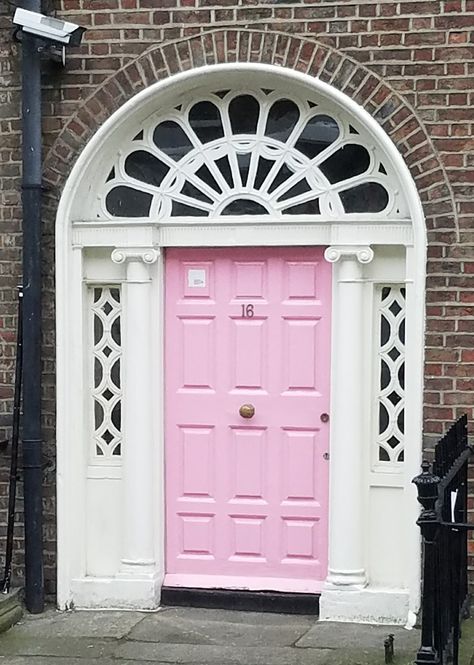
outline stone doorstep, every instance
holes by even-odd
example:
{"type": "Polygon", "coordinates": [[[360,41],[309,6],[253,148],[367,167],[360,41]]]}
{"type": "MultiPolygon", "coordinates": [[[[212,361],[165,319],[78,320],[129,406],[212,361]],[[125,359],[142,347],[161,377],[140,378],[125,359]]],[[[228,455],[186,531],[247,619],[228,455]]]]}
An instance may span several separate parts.
{"type": "Polygon", "coordinates": [[[1,633],[7,630],[15,624],[22,618],[24,610],[23,603],[23,588],[14,588],[9,593],[5,594],[0,593],[0,633],[1,633]]]}

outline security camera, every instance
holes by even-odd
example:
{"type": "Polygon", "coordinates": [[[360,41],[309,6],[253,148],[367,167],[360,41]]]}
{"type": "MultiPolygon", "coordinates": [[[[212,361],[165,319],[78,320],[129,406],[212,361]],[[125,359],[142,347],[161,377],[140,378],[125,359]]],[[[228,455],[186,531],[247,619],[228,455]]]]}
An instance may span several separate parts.
{"type": "Polygon", "coordinates": [[[23,31],[34,35],[48,41],[63,45],[69,45],[76,46],[80,44],[82,36],[86,29],[75,24],[38,13],[19,8],[17,8],[13,18],[13,23],[18,26],[23,31]]]}

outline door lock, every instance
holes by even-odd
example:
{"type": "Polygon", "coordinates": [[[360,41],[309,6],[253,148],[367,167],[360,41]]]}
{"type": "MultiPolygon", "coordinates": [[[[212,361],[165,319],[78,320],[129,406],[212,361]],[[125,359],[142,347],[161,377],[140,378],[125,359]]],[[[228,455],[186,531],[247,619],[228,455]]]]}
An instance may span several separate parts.
{"type": "Polygon", "coordinates": [[[329,414],[327,413],[323,413],[320,415],[320,419],[323,423],[327,423],[329,420],[329,414]]]}

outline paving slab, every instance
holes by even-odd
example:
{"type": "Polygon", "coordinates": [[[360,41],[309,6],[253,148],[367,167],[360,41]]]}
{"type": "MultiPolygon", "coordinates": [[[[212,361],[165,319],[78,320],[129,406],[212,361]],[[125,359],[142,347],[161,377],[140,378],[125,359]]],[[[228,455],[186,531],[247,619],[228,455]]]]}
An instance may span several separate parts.
{"type": "Polygon", "coordinates": [[[127,641],[118,648],[115,657],[138,661],[142,659],[158,662],[178,663],[184,665],[195,665],[200,662],[209,665],[272,665],[323,665],[334,663],[332,650],[297,649],[293,647],[253,647],[212,645],[141,643],[138,651],[136,643],[127,641]]]}
{"type": "Polygon", "coordinates": [[[327,648],[334,649],[352,649],[356,647],[363,650],[383,649],[384,641],[389,634],[393,634],[395,651],[399,650],[416,652],[420,645],[421,633],[418,629],[407,630],[399,626],[378,626],[362,624],[326,622],[316,621],[312,626],[296,643],[297,647],[327,648]]]}
{"type": "Polygon", "coordinates": [[[248,612],[185,608],[170,608],[157,614],[145,617],[128,633],[128,640],[162,643],[234,646],[269,646],[276,647],[291,646],[311,628],[315,620],[314,616],[267,614],[248,612]]]}
{"type": "Polygon", "coordinates": [[[40,637],[36,636],[32,637],[18,636],[11,630],[0,637],[0,653],[5,656],[38,656],[78,658],[101,658],[112,657],[115,652],[117,642],[113,640],[79,637],[59,637],[53,633],[40,637]]]}
{"type": "Polygon", "coordinates": [[[14,634],[19,636],[23,635],[33,637],[37,636],[54,635],[61,637],[91,637],[120,639],[129,633],[131,629],[141,621],[147,614],[142,612],[127,612],[106,610],[101,612],[79,611],[62,612],[49,608],[44,613],[37,615],[25,614],[24,618],[16,624],[14,634]]]}

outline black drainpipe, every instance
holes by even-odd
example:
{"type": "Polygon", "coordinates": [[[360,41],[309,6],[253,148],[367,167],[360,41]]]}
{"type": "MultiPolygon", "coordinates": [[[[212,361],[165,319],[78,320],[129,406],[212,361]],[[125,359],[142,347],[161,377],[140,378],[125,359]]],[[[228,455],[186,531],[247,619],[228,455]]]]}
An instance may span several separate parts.
{"type": "MultiPolygon", "coordinates": [[[[41,426],[41,212],[42,177],[41,135],[41,62],[38,40],[32,35],[22,32],[22,159],[23,255],[23,309],[24,317],[23,340],[23,452],[25,549],[25,601],[27,609],[32,613],[41,613],[44,609],[42,514],[42,449],[41,426]]],[[[22,8],[41,13],[41,0],[24,0],[22,8]]]]}

